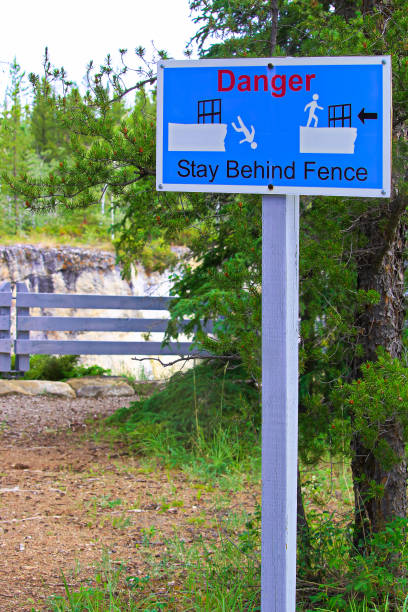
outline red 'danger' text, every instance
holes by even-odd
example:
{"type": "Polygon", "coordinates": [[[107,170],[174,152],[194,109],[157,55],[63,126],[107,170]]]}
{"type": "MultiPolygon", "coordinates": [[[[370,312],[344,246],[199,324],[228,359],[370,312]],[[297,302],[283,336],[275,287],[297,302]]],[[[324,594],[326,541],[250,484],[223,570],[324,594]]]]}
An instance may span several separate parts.
{"type": "MultiPolygon", "coordinates": [[[[230,91],[236,88],[239,92],[260,91],[269,91],[269,86],[267,75],[263,74],[251,76],[244,74],[237,77],[231,70],[221,68],[218,72],[218,92],[225,92],[230,91]]],[[[270,87],[274,97],[284,97],[288,89],[295,92],[305,89],[306,91],[310,91],[311,81],[315,78],[316,74],[306,74],[304,78],[298,74],[292,74],[289,78],[284,74],[276,74],[270,78],[270,87]]]]}

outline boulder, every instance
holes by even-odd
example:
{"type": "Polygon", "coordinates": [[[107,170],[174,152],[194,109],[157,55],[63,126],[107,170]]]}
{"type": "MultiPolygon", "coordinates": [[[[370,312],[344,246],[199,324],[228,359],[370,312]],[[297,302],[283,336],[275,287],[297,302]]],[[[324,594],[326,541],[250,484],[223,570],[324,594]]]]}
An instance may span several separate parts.
{"type": "Polygon", "coordinates": [[[75,391],[77,397],[118,397],[135,395],[134,389],[121,377],[89,376],[87,377],[75,378],[67,380],[67,384],[75,391]]]}
{"type": "Polygon", "coordinates": [[[13,393],[31,396],[38,395],[51,395],[69,398],[75,398],[75,393],[69,385],[63,382],[35,380],[0,380],[0,396],[8,395],[13,393]]]}

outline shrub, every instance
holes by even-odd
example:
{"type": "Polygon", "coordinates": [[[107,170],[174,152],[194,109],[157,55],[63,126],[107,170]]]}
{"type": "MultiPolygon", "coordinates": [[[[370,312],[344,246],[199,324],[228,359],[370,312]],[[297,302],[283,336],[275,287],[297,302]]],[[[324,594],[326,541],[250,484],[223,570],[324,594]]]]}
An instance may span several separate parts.
{"type": "MultiPolygon", "coordinates": [[[[373,534],[370,544],[370,551],[364,555],[353,549],[352,541],[353,533],[351,516],[346,516],[340,523],[332,513],[326,511],[322,513],[314,512],[309,513],[310,541],[311,547],[307,552],[308,565],[298,564],[298,599],[301,610],[348,611],[366,610],[371,611],[401,610],[408,590],[408,579],[404,570],[408,561],[407,531],[408,520],[399,518],[387,523],[383,531],[373,534]]],[[[298,549],[298,560],[302,560],[302,551],[298,549]]]]}
{"type": "Polygon", "coordinates": [[[79,356],[71,355],[54,356],[48,355],[33,355],[30,359],[30,369],[24,375],[24,380],[44,380],[59,381],[71,378],[85,376],[111,374],[111,371],[96,365],[88,367],[77,365],[79,360],[79,356]]]}
{"type": "Polygon", "coordinates": [[[205,472],[210,479],[217,474],[227,472],[258,459],[259,452],[261,415],[258,390],[239,377],[243,374],[239,369],[231,370],[219,364],[202,364],[184,373],[179,372],[173,375],[164,389],[117,411],[105,420],[102,435],[125,441],[134,452],[156,457],[173,466],[190,465],[198,472],[205,472]]]}
{"type": "Polygon", "coordinates": [[[220,423],[224,426],[238,424],[244,438],[247,431],[259,436],[261,422],[261,416],[258,390],[239,378],[242,373],[238,370],[229,370],[218,364],[201,364],[184,373],[178,372],[171,377],[166,387],[146,399],[131,403],[129,407],[121,408],[107,419],[107,423],[119,425],[124,432],[130,432],[143,423],[150,426],[158,425],[165,426],[176,434],[179,439],[186,442],[200,430],[204,436],[212,434],[220,423]]]}

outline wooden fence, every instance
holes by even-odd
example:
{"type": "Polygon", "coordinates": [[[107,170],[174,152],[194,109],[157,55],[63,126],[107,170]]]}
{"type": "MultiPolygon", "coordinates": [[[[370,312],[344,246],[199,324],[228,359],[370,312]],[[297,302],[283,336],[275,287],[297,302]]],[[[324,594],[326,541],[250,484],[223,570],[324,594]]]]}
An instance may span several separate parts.
{"type": "Polygon", "coordinates": [[[10,329],[11,325],[10,316],[12,297],[11,287],[10,283],[6,282],[0,285],[0,372],[7,372],[11,370],[11,360],[10,356],[11,350],[10,329]]]}
{"type": "MultiPolygon", "coordinates": [[[[54,316],[30,316],[30,308],[99,309],[146,311],[168,310],[172,297],[109,296],[105,295],[36,293],[29,292],[25,283],[16,283],[15,305],[16,309],[16,337],[14,343],[14,352],[16,356],[15,371],[23,372],[29,370],[29,358],[31,354],[74,355],[176,355],[204,357],[210,354],[193,348],[191,342],[173,342],[165,346],[156,341],[68,340],[30,339],[30,331],[101,332],[165,332],[168,324],[168,319],[142,318],[88,317],[54,316]]],[[[3,283],[0,287],[0,372],[11,372],[11,308],[13,298],[10,283],[3,283]]],[[[213,324],[209,322],[202,326],[208,332],[213,331],[213,324]]],[[[185,320],[181,326],[181,330],[189,322],[185,320]]]]}

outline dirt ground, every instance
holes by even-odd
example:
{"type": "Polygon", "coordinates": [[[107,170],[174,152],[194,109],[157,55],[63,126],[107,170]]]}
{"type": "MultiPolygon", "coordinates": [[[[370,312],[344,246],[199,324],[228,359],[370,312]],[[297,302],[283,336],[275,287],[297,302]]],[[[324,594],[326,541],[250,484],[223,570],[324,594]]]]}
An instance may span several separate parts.
{"type": "MultiPolygon", "coordinates": [[[[165,540],[176,533],[189,544],[202,534],[211,539],[219,537],[214,523],[204,517],[221,519],[231,513],[252,512],[260,493],[248,487],[240,492],[202,489],[181,472],[151,467],[145,460],[129,456],[124,448],[112,448],[106,443],[97,443],[83,435],[90,429],[85,420],[107,415],[129,402],[132,398],[78,399],[55,399],[44,397],[16,396],[0,397],[0,612],[14,611],[49,610],[46,600],[51,594],[63,594],[62,571],[71,589],[94,584],[103,556],[108,556],[113,565],[123,563],[129,575],[144,576],[148,569],[140,548],[148,538],[152,555],[159,560],[165,549],[165,540]]],[[[163,577],[158,592],[171,588],[174,583],[171,576],[163,577]]]]}

